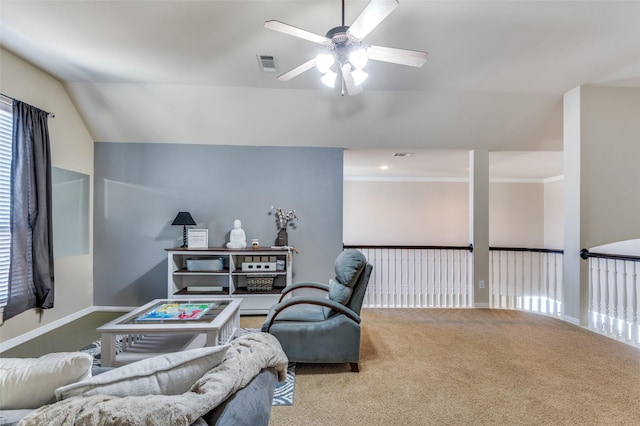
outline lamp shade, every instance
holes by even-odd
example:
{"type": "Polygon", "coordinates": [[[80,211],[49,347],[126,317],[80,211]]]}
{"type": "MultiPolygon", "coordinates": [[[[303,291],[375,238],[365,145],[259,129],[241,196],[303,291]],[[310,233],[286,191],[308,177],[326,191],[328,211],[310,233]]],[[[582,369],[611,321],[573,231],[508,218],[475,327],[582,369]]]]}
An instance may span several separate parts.
{"type": "Polygon", "coordinates": [[[189,212],[179,212],[172,224],[173,225],[196,225],[196,223],[189,212]]]}

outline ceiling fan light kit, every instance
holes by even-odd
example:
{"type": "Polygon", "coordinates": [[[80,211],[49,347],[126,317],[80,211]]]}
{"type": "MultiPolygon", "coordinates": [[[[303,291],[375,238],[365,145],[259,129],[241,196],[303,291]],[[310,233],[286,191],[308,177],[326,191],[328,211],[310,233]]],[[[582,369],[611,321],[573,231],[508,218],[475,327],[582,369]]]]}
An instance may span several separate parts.
{"type": "Polygon", "coordinates": [[[337,73],[333,71],[329,70],[321,77],[321,82],[327,86],[327,87],[334,88],[337,77],[337,73]]]}
{"type": "Polygon", "coordinates": [[[341,73],[342,87],[350,95],[356,95],[362,91],[362,84],[369,75],[363,70],[369,60],[373,60],[416,67],[421,67],[427,61],[427,53],[425,52],[376,46],[362,46],[362,39],[390,14],[398,5],[398,0],[371,0],[363,11],[351,26],[344,26],[344,0],[342,0],[342,25],[329,30],[325,37],[301,29],[275,20],[266,21],[264,26],[269,29],[304,39],[325,46],[328,52],[323,53],[276,78],[280,81],[287,81],[299,75],[315,66],[323,75],[320,81],[329,87],[335,87],[338,73],[341,73]]]}
{"type": "Polygon", "coordinates": [[[316,66],[319,71],[323,74],[327,73],[334,64],[335,60],[333,55],[328,53],[320,53],[316,58],[316,66]]]}

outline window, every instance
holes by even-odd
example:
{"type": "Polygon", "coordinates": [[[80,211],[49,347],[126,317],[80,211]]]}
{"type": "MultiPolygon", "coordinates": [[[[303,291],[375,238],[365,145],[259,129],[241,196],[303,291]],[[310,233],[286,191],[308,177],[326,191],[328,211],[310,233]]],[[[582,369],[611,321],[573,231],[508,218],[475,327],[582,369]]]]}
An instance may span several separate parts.
{"type": "Polygon", "coordinates": [[[0,99],[0,309],[6,305],[8,294],[8,281],[10,258],[11,237],[10,226],[10,202],[11,180],[12,138],[13,127],[12,122],[12,103],[0,99]]]}

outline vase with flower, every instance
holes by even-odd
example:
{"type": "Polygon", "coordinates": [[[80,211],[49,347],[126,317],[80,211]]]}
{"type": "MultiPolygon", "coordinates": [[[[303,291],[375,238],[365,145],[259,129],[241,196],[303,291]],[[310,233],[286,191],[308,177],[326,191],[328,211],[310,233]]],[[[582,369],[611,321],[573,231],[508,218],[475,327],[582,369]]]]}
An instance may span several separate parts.
{"type": "Polygon", "coordinates": [[[287,227],[290,226],[295,228],[295,223],[298,219],[297,215],[295,210],[291,210],[286,212],[281,208],[275,208],[272,206],[269,214],[274,214],[276,219],[276,223],[278,230],[277,237],[275,243],[276,246],[289,246],[288,239],[287,227]]]}

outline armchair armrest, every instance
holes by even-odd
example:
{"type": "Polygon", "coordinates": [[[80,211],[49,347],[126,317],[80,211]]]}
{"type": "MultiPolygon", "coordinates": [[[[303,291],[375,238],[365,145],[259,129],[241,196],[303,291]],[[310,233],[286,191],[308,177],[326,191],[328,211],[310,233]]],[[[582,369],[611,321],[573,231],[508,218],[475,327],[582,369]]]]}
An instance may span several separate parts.
{"type": "Polygon", "coordinates": [[[281,291],[281,295],[278,303],[282,302],[286,295],[293,291],[297,289],[306,288],[321,290],[327,292],[330,290],[327,284],[316,282],[297,282],[299,283],[294,283],[286,287],[281,291]]]}
{"type": "Polygon", "coordinates": [[[301,304],[310,304],[330,308],[341,314],[343,314],[355,322],[360,324],[361,320],[359,315],[349,308],[339,303],[329,299],[320,297],[309,297],[301,296],[288,299],[275,305],[268,326],[263,331],[268,332],[275,321],[280,312],[282,312],[290,307],[301,304]]]}

